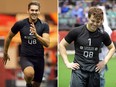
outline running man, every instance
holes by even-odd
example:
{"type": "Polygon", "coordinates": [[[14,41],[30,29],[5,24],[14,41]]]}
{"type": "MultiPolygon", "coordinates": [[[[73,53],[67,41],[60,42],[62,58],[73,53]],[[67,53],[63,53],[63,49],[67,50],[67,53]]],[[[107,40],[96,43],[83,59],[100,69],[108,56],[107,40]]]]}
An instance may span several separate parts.
{"type": "Polygon", "coordinates": [[[9,33],[7,38],[6,39],[4,46],[4,57],[3,59],[5,64],[6,64],[8,59],[9,61],[10,59],[8,55],[8,49],[11,41],[14,36],[19,32],[20,32],[21,39],[22,43],[21,46],[20,63],[22,70],[24,74],[24,76],[26,83],[26,87],[40,87],[40,82],[41,84],[44,70],[44,50],[43,46],[48,47],[50,43],[49,32],[49,28],[48,24],[42,21],[38,18],[38,16],[40,13],[40,3],[36,1],[33,1],[28,4],[28,11],[29,17],[22,20],[16,22],[11,29],[11,31],[9,33]]]}

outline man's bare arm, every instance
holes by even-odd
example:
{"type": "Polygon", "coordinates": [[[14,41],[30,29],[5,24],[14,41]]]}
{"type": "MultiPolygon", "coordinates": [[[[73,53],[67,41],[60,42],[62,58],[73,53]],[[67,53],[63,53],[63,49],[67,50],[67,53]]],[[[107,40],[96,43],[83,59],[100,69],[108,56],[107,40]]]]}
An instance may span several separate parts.
{"type": "Polygon", "coordinates": [[[15,35],[16,34],[12,33],[12,31],[10,31],[5,41],[4,46],[4,51],[3,56],[4,54],[3,59],[4,64],[8,63],[7,62],[7,60],[11,60],[10,59],[8,55],[8,50],[10,43],[12,39],[15,35]]]}
{"type": "Polygon", "coordinates": [[[66,46],[70,45],[65,41],[67,40],[63,39],[60,43],[59,47],[59,51],[64,62],[67,67],[67,68],[72,69],[74,70],[79,68],[80,65],[77,63],[72,63],[74,62],[71,63],[69,62],[66,51],[66,46]]]}

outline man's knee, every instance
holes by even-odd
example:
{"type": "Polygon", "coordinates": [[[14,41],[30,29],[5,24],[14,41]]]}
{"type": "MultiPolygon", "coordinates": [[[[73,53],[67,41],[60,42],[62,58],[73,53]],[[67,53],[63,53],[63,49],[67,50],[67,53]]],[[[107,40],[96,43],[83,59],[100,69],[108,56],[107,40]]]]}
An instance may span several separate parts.
{"type": "Polygon", "coordinates": [[[25,68],[23,72],[24,72],[24,73],[25,78],[29,79],[27,78],[33,78],[34,76],[34,71],[33,67],[29,66],[30,67],[25,68]]]}

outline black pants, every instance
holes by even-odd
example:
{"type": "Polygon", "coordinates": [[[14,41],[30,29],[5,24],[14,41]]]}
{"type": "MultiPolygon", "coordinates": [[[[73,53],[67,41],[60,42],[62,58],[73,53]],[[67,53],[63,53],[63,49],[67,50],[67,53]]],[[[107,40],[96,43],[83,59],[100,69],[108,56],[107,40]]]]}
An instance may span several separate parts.
{"type": "Polygon", "coordinates": [[[100,76],[98,72],[92,72],[84,71],[79,69],[77,70],[73,70],[72,73],[71,80],[70,87],[100,87],[100,76]]]}
{"type": "Polygon", "coordinates": [[[36,57],[21,57],[19,62],[22,69],[23,71],[26,67],[31,66],[33,67],[35,72],[33,81],[35,81],[41,83],[42,81],[42,79],[44,71],[44,58],[36,57]]]}

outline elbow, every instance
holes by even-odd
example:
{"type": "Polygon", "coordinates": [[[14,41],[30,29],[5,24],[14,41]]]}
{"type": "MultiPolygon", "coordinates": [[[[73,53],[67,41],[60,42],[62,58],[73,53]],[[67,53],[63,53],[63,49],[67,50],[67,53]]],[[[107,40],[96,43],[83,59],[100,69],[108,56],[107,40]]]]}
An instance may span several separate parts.
{"type": "Polygon", "coordinates": [[[111,49],[114,54],[116,51],[116,49],[114,45],[113,46],[111,49]]]}
{"type": "Polygon", "coordinates": [[[48,42],[45,44],[45,48],[46,46],[47,48],[50,46],[50,42],[48,42]]]}
{"type": "Polygon", "coordinates": [[[116,49],[114,44],[112,48],[115,53],[116,51],[116,49]]]}
{"type": "Polygon", "coordinates": [[[49,48],[48,47],[50,46],[46,44],[45,47],[49,48]]]}
{"type": "Polygon", "coordinates": [[[114,45],[114,54],[116,51],[116,49],[114,45]]]}
{"type": "Polygon", "coordinates": [[[63,47],[63,46],[60,42],[59,47],[59,51],[61,51],[63,47]]]}

